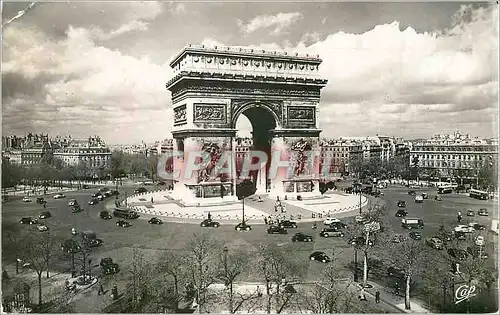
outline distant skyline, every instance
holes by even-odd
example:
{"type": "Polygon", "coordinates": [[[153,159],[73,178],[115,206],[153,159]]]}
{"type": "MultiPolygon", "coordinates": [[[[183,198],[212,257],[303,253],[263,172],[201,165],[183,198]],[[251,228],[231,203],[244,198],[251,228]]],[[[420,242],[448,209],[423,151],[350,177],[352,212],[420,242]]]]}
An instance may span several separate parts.
{"type": "MultiPolygon", "coordinates": [[[[107,144],[130,144],[160,140],[171,137],[172,115],[170,93],[164,86],[173,73],[167,63],[188,43],[225,46],[248,46],[299,53],[319,54],[323,61],[320,72],[330,81],[322,91],[319,119],[323,137],[387,135],[409,139],[429,138],[438,133],[446,134],[458,131],[483,138],[498,137],[498,5],[491,3],[345,3],[244,3],[219,1],[215,2],[107,2],[3,3],[2,118],[2,134],[48,133],[52,135],[71,135],[79,139],[98,134],[107,144]]],[[[244,116],[240,116],[237,126],[241,136],[249,136],[249,124],[244,116]]]]}

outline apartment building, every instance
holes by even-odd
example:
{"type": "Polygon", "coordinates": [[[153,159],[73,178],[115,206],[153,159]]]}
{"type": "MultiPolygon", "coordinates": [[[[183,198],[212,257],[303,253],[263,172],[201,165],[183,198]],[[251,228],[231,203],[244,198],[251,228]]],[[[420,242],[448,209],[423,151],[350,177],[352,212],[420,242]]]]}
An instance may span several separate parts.
{"type": "Polygon", "coordinates": [[[71,166],[75,166],[81,163],[85,164],[90,168],[102,168],[106,167],[110,164],[111,152],[100,137],[96,136],[85,139],[72,139],[71,137],[65,138],[56,138],[53,144],[54,150],[53,154],[55,158],[61,160],[64,165],[71,166]]]}

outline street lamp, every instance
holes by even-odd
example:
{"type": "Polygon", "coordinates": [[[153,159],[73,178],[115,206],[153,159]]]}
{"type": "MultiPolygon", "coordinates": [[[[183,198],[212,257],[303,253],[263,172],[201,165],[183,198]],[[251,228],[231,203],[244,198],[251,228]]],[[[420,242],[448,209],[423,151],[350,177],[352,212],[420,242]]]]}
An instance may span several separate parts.
{"type": "Polygon", "coordinates": [[[92,278],[91,274],[92,264],[91,266],[92,259],[90,259],[88,260],[89,270],[89,280],[90,282],[92,278]]]}

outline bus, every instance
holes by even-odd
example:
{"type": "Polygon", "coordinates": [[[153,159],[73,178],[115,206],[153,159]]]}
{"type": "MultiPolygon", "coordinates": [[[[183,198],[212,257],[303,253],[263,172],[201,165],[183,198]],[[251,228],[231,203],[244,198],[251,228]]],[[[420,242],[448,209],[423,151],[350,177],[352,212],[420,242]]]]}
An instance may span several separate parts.
{"type": "Polygon", "coordinates": [[[469,193],[469,196],[472,198],[483,200],[487,200],[488,198],[488,194],[487,192],[475,189],[471,189],[469,193]]]}
{"type": "Polygon", "coordinates": [[[444,186],[439,186],[438,188],[438,192],[436,193],[441,194],[448,194],[453,192],[453,186],[451,185],[442,185],[444,186]]]}

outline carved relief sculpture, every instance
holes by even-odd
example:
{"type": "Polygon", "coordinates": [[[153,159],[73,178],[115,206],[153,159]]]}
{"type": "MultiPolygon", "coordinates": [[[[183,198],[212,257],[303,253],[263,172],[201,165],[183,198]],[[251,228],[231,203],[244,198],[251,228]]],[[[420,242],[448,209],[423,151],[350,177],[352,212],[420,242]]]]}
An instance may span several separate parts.
{"type": "Polygon", "coordinates": [[[184,122],[186,122],[186,105],[184,105],[174,108],[174,124],[180,124],[184,122]]]}
{"type": "Polygon", "coordinates": [[[226,112],[224,104],[194,104],[194,121],[198,122],[209,121],[207,122],[215,121],[226,122],[226,112]]]}
{"type": "Polygon", "coordinates": [[[292,166],[293,164],[294,170],[294,176],[305,175],[310,175],[311,170],[308,168],[311,168],[307,165],[308,161],[308,155],[307,151],[312,151],[312,145],[308,142],[302,139],[291,143],[290,146],[290,162],[292,166]]]}
{"type": "Polygon", "coordinates": [[[313,107],[288,107],[287,109],[288,115],[288,119],[292,121],[310,122],[314,122],[315,120],[315,108],[313,107]]]}

